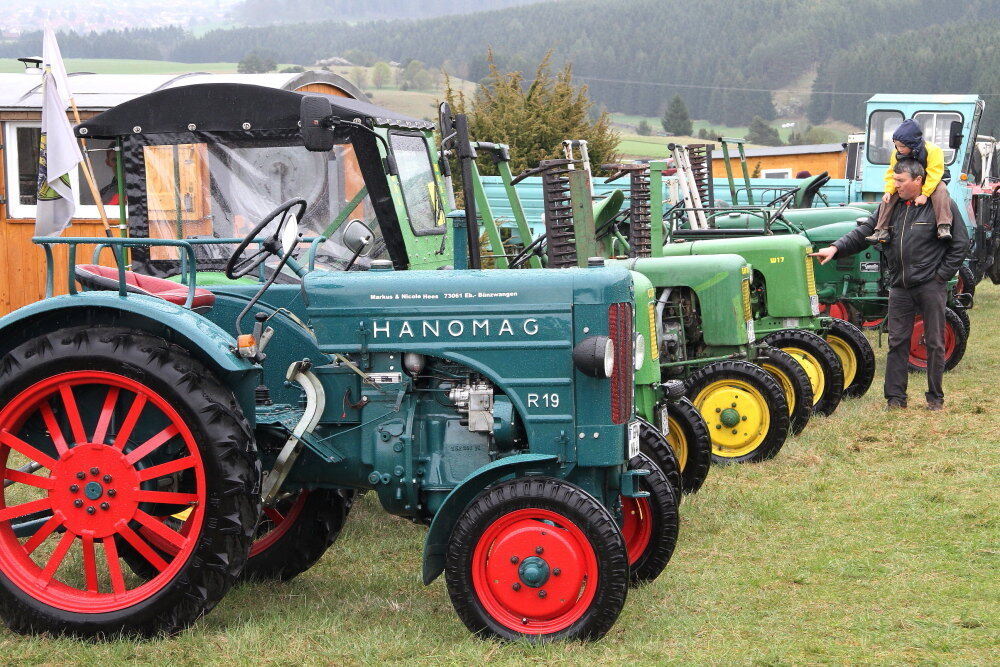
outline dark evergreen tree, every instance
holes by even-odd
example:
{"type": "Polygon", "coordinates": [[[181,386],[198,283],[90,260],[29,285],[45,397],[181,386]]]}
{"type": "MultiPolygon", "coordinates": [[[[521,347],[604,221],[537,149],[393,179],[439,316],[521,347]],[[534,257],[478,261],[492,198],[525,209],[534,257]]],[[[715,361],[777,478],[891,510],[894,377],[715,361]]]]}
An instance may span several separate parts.
{"type": "Polygon", "coordinates": [[[782,145],[782,141],[777,130],[769,125],[764,119],[759,116],[754,116],[749,126],[748,131],[744,138],[748,143],[772,146],[778,146],[782,145]]]}
{"type": "Polygon", "coordinates": [[[693,125],[686,106],[682,97],[678,94],[672,98],[661,119],[661,124],[666,134],[674,136],[690,136],[693,132],[693,125]]]}

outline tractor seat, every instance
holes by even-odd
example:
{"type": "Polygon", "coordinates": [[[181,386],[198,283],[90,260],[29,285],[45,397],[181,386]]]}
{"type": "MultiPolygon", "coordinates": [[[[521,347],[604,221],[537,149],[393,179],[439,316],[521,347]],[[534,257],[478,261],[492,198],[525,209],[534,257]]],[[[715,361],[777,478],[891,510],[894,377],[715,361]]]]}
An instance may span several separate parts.
{"type": "MultiPolygon", "coordinates": [[[[187,286],[168,280],[136,273],[131,271],[125,271],[126,291],[161,298],[172,303],[183,306],[186,302],[189,290],[187,286]]],[[[98,265],[86,264],[75,266],[75,276],[78,282],[88,290],[119,290],[119,274],[117,268],[98,265]]],[[[204,289],[196,288],[193,296],[192,310],[206,310],[214,304],[216,294],[204,289]]]]}

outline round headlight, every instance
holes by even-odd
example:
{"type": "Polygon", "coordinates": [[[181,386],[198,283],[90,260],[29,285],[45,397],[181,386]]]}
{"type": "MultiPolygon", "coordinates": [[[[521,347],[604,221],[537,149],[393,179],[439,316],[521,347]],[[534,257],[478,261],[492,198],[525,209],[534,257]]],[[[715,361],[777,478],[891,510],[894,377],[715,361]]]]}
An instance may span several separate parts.
{"type": "Polygon", "coordinates": [[[645,361],[646,345],[645,340],[643,335],[639,333],[635,333],[634,338],[634,368],[637,372],[641,368],[645,361]]]}
{"type": "Polygon", "coordinates": [[[574,347],[572,355],[574,363],[581,372],[592,377],[603,378],[610,378],[614,370],[614,346],[612,340],[606,336],[590,336],[583,340],[574,347]]]}

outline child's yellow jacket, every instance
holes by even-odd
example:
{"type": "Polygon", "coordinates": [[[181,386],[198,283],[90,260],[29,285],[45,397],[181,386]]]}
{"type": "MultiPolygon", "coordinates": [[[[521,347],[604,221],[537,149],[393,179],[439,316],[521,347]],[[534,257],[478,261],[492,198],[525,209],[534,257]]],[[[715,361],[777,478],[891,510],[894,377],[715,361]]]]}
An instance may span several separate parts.
{"type": "MultiPolygon", "coordinates": [[[[921,193],[925,196],[930,197],[944,176],[944,159],[942,149],[929,141],[925,141],[925,150],[927,155],[926,174],[921,193]]],[[[890,159],[890,163],[885,175],[885,193],[894,194],[896,190],[893,178],[893,169],[897,162],[897,151],[893,150],[890,159]]]]}

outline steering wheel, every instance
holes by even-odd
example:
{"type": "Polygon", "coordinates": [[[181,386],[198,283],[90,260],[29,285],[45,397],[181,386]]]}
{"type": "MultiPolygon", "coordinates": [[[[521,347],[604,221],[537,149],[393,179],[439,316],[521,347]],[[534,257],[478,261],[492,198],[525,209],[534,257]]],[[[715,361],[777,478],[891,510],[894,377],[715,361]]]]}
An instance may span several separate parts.
{"type": "Polygon", "coordinates": [[[227,263],[225,273],[228,278],[235,279],[248,275],[256,269],[267,259],[272,256],[282,257],[282,235],[289,221],[293,217],[297,220],[301,219],[307,207],[307,202],[303,199],[297,198],[286,201],[263,218],[248,234],[241,242],[227,263]],[[249,246],[266,227],[280,215],[280,221],[274,233],[262,243],[260,248],[254,253],[246,257],[242,257],[249,246]],[[298,209],[293,215],[289,215],[292,209],[298,209]]]}
{"type": "Polygon", "coordinates": [[[781,202],[790,202],[794,199],[795,195],[801,188],[801,185],[785,192],[774,198],[765,205],[767,207],[771,207],[777,205],[781,202]]]}

